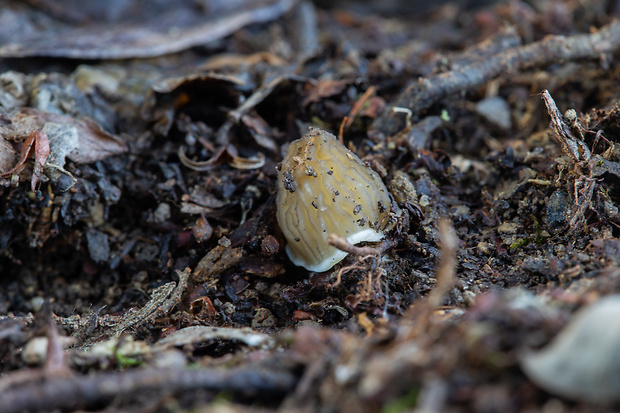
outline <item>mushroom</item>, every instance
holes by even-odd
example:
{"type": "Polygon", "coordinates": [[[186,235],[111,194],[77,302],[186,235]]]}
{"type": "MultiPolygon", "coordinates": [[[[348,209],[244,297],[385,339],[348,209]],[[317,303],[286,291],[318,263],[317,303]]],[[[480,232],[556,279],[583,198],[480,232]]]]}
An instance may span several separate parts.
{"type": "Polygon", "coordinates": [[[348,254],[328,244],[327,239],[331,233],[344,237],[350,244],[379,241],[384,236],[383,231],[387,223],[390,206],[389,194],[379,175],[339,142],[334,135],[313,127],[305,136],[291,143],[282,163],[278,165],[277,212],[277,221],[287,241],[286,252],[292,262],[310,271],[321,272],[329,270],[348,254]]]}

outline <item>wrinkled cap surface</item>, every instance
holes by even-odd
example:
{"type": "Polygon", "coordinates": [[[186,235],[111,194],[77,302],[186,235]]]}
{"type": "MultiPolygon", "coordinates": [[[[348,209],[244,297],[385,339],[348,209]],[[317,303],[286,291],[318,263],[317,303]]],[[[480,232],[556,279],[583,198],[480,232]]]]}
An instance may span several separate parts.
{"type": "Polygon", "coordinates": [[[364,163],[352,152],[345,147],[330,133],[314,128],[302,138],[291,143],[278,171],[277,212],[277,221],[288,242],[286,252],[293,263],[309,270],[318,272],[327,271],[344,258],[347,253],[327,244],[327,237],[332,233],[346,238],[349,243],[356,244],[365,241],[379,241],[383,236],[382,230],[387,223],[390,205],[388,192],[379,175],[364,163]]]}

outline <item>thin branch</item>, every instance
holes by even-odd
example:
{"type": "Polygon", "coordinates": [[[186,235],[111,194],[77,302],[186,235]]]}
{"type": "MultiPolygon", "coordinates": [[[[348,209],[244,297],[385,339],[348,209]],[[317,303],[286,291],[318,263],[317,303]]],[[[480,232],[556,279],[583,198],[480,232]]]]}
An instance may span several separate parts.
{"type": "Polygon", "coordinates": [[[444,218],[439,221],[439,234],[441,242],[441,255],[436,270],[436,275],[437,283],[435,287],[431,292],[426,303],[430,307],[434,310],[441,305],[449,292],[456,285],[456,253],[458,245],[458,240],[455,234],[455,231],[448,219],[444,218]]]}
{"type": "Polygon", "coordinates": [[[580,59],[600,59],[620,48],[620,20],[616,20],[592,34],[584,34],[572,36],[549,36],[540,41],[523,46],[513,47],[455,70],[426,78],[421,78],[405,89],[373,124],[371,129],[391,136],[404,127],[404,118],[393,110],[396,106],[410,109],[414,114],[418,114],[440,100],[456,92],[470,90],[480,87],[490,80],[506,73],[514,73],[525,70],[580,59]]]}
{"type": "MultiPolygon", "coordinates": [[[[591,158],[591,152],[587,145],[583,142],[583,135],[578,136],[572,131],[570,126],[566,123],[565,118],[558,109],[556,104],[548,90],[543,90],[542,94],[542,98],[546,106],[551,119],[551,125],[555,133],[556,138],[561,145],[563,151],[573,163],[578,164],[581,162],[588,162],[591,158]]],[[[568,110],[567,114],[572,112],[573,120],[576,125],[576,114],[574,110],[568,110]]]]}
{"type": "Polygon", "coordinates": [[[48,321],[48,341],[46,359],[43,367],[43,371],[46,377],[67,377],[73,373],[69,368],[66,358],[66,354],[62,343],[60,339],[58,328],[55,322],[50,318],[48,321]]]}
{"type": "Polygon", "coordinates": [[[439,235],[441,242],[441,254],[436,268],[435,275],[437,281],[435,287],[430,293],[426,301],[415,307],[411,311],[409,319],[413,321],[410,327],[403,330],[401,338],[405,340],[409,340],[427,331],[431,322],[431,317],[434,311],[441,306],[447,296],[457,283],[456,272],[456,253],[458,246],[458,239],[452,226],[448,219],[444,218],[439,221],[439,235]]]}
{"type": "Polygon", "coordinates": [[[297,378],[289,372],[269,371],[258,368],[239,368],[228,370],[202,369],[196,370],[164,369],[143,369],[120,372],[108,372],[85,376],[77,376],[32,382],[4,390],[0,395],[0,411],[4,413],[16,413],[26,411],[72,410],[76,408],[109,401],[116,397],[129,397],[151,391],[159,395],[178,393],[200,389],[219,392],[224,391],[261,399],[284,396],[293,390],[297,382],[297,378]]]}

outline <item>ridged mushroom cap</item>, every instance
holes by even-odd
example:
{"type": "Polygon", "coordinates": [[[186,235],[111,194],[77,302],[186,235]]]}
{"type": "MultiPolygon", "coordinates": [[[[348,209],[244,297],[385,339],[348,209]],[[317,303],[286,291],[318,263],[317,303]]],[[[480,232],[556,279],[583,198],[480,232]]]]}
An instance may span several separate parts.
{"type": "Polygon", "coordinates": [[[277,208],[277,221],[288,242],[286,248],[287,255],[293,263],[310,271],[322,272],[329,270],[348,254],[326,243],[331,233],[347,238],[348,243],[355,244],[365,241],[378,241],[384,236],[382,230],[387,222],[390,206],[390,199],[386,188],[378,174],[338,141],[334,135],[314,127],[302,138],[291,143],[286,155],[278,169],[277,208]]]}

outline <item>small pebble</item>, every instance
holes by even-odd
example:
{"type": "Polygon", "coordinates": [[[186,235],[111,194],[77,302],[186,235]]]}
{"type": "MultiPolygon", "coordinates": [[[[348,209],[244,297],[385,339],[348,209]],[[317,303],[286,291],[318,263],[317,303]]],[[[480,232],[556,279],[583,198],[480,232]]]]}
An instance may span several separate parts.
{"type": "Polygon", "coordinates": [[[505,131],[511,130],[512,126],[510,108],[504,99],[498,96],[487,98],[477,103],[476,108],[476,112],[481,116],[491,123],[505,131]]]}

